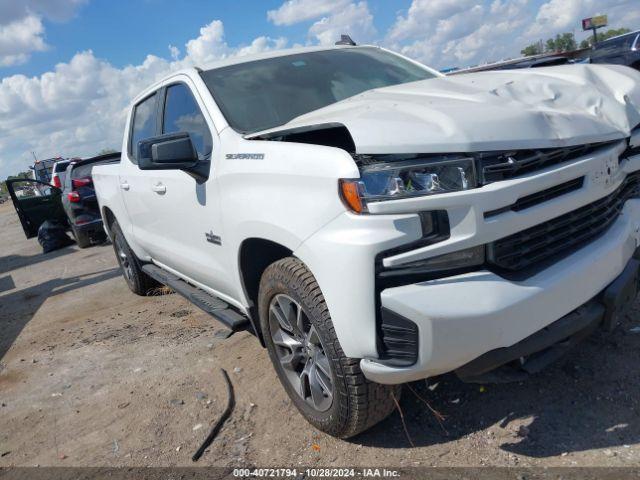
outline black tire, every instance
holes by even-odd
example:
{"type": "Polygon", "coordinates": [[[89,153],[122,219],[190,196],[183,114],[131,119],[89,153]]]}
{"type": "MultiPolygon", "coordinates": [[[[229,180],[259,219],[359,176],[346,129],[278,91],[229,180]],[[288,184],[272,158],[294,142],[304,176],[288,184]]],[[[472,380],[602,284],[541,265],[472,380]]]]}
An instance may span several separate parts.
{"type": "Polygon", "coordinates": [[[130,248],[127,243],[117,221],[114,221],[111,227],[113,245],[116,256],[124,278],[131,291],[136,294],[142,296],[146,296],[151,290],[160,286],[159,283],[142,271],[141,267],[141,263],[130,248]]]}
{"type": "Polygon", "coordinates": [[[77,230],[75,227],[72,227],[72,232],[75,240],[78,247],[82,249],[87,248],[91,245],[91,239],[87,233],[82,231],[77,230]]]}
{"type": "MultiPolygon", "coordinates": [[[[260,323],[266,346],[277,374],[285,390],[302,415],[319,430],[336,437],[347,438],[361,433],[387,417],[395,408],[394,398],[399,401],[402,385],[382,385],[366,380],[359,366],[360,359],[346,357],[337,338],[331,318],[322,293],[313,275],[299,259],[287,257],[272,264],[266,269],[261,279],[258,300],[260,323]],[[307,325],[310,330],[314,327],[321,344],[313,346],[316,355],[321,349],[330,366],[331,378],[326,377],[331,383],[331,405],[324,410],[315,408],[315,399],[304,398],[300,392],[306,389],[301,384],[310,385],[311,374],[306,382],[294,383],[297,373],[290,363],[288,368],[282,367],[287,347],[282,346],[282,334],[286,329],[280,330],[282,316],[277,314],[281,298],[292,300],[302,309],[301,323],[307,325]],[[279,345],[274,344],[274,334],[279,345]]],[[[300,348],[300,352],[306,350],[309,356],[309,342],[304,343],[308,346],[300,348]]],[[[322,406],[328,396],[323,389],[325,399],[317,403],[322,406]]],[[[309,361],[298,357],[297,364],[309,361]]],[[[324,371],[318,362],[317,374],[324,371]]],[[[307,370],[307,362],[302,370],[307,370]]],[[[291,349],[293,358],[296,353],[291,349]]]]}

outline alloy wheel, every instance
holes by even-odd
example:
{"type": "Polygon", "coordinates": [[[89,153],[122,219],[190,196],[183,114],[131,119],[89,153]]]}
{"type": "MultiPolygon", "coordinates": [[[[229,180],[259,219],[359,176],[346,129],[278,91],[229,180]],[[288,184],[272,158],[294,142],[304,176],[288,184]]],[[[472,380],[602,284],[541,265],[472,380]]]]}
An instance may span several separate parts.
{"type": "Polygon", "coordinates": [[[120,240],[116,238],[115,243],[116,248],[118,261],[123,270],[124,275],[127,280],[131,281],[133,277],[133,267],[129,258],[122,245],[120,240]]]}
{"type": "Polygon", "coordinates": [[[288,380],[298,394],[305,402],[318,411],[323,412],[329,409],[333,401],[333,382],[329,361],[317,331],[300,304],[287,295],[278,293],[271,301],[269,307],[269,322],[270,332],[278,359],[288,380]]]}

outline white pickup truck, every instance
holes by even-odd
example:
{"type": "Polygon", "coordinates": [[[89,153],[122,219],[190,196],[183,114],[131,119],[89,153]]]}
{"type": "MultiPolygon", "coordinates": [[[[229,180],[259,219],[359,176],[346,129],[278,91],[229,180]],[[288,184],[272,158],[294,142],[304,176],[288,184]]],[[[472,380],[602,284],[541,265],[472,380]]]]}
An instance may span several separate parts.
{"type": "Polygon", "coordinates": [[[318,429],[345,438],[369,428],[393,411],[403,383],[452,372],[468,382],[519,381],[542,368],[600,325],[611,329],[637,294],[640,235],[640,73],[622,66],[574,65],[531,70],[487,72],[448,77],[409,59],[376,46],[342,46],[327,48],[306,48],[224,60],[212,66],[177,71],[135,97],[127,119],[120,163],[96,167],[93,176],[102,215],[130,290],[143,296],[156,281],[168,285],[233,329],[250,328],[267,350],[280,380],[297,408],[318,429]]]}

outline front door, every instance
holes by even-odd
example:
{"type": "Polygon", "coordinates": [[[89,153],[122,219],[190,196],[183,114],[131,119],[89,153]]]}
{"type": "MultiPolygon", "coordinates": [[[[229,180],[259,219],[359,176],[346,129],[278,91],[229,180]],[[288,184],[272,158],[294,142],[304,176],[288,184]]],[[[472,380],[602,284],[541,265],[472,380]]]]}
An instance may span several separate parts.
{"type": "Polygon", "coordinates": [[[47,220],[67,224],[67,218],[62,205],[61,199],[62,191],[59,189],[47,183],[31,179],[13,179],[7,180],[6,184],[27,239],[37,236],[39,227],[47,220]]]}
{"type": "Polygon", "coordinates": [[[141,233],[154,243],[145,247],[155,261],[174,270],[179,273],[222,294],[229,293],[229,279],[223,270],[220,244],[222,240],[222,225],[219,204],[219,194],[211,160],[218,141],[212,121],[205,114],[206,110],[190,80],[186,77],[180,81],[172,81],[159,91],[159,129],[161,134],[184,132],[188,133],[198,154],[199,161],[208,167],[209,175],[208,179],[196,178],[183,170],[155,170],[139,171],[135,182],[145,183],[137,186],[143,189],[142,196],[149,219],[144,222],[145,231],[141,233]]]}

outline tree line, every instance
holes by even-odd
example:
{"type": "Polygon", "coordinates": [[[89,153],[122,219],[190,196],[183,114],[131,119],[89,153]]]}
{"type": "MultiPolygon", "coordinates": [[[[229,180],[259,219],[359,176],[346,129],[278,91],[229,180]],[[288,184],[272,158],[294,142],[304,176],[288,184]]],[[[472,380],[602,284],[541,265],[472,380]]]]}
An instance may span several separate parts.
{"type": "MultiPolygon", "coordinates": [[[[31,178],[31,174],[30,171],[23,171],[25,172],[20,172],[15,175],[11,175],[6,179],[9,180],[19,178],[31,178]]],[[[0,196],[5,196],[8,192],[6,185],[6,181],[2,181],[1,183],[0,181],[0,196]]]]}
{"type": "MultiPolygon", "coordinates": [[[[558,34],[553,38],[548,38],[545,43],[541,40],[527,46],[521,50],[521,54],[525,56],[539,55],[545,53],[558,53],[572,51],[578,49],[578,45],[572,32],[568,32],[558,34]]],[[[605,32],[598,33],[598,42],[609,38],[631,32],[628,28],[620,28],[618,29],[610,29],[605,32]]],[[[579,48],[588,48],[592,46],[593,42],[593,37],[591,36],[579,43],[579,48]]]]}

